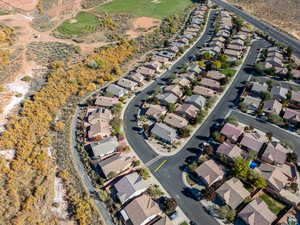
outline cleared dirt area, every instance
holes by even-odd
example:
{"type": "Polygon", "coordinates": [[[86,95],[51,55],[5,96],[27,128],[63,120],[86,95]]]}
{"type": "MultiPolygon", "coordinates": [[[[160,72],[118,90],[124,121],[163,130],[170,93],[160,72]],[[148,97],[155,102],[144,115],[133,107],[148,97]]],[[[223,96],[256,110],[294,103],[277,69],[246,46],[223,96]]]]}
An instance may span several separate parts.
{"type": "Polygon", "coordinates": [[[227,0],[231,3],[240,6],[251,14],[259,18],[263,19],[274,26],[277,27],[299,39],[300,40],[300,0],[283,0],[285,1],[279,0],[227,0]]]}
{"type": "Polygon", "coordinates": [[[128,34],[130,38],[134,38],[151,31],[160,25],[160,20],[158,19],[147,17],[139,17],[132,20],[132,29],[128,30],[127,34],[128,34]]]}
{"type": "Polygon", "coordinates": [[[16,8],[26,11],[31,11],[35,9],[39,1],[40,0],[1,0],[2,2],[7,4],[15,8],[16,8]]]}

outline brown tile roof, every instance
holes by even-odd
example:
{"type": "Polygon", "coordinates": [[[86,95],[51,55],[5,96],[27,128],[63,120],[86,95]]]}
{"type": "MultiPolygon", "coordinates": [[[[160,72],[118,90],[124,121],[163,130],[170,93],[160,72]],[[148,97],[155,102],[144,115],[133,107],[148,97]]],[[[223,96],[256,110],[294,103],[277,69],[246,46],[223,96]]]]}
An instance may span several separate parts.
{"type": "Polygon", "coordinates": [[[207,72],[207,77],[208,77],[215,80],[219,80],[226,77],[226,76],[218,71],[214,70],[210,71],[207,72]]]}
{"type": "Polygon", "coordinates": [[[111,135],[111,127],[108,121],[99,121],[94,124],[91,125],[89,130],[88,133],[88,138],[91,139],[100,136],[102,138],[107,137],[111,135]]]}
{"type": "Polygon", "coordinates": [[[268,162],[273,163],[278,163],[282,164],[285,163],[287,155],[287,151],[280,143],[276,142],[270,142],[272,143],[268,143],[268,144],[262,155],[262,159],[268,162]]]}
{"type": "Polygon", "coordinates": [[[276,218],[276,217],[269,209],[265,202],[264,202],[260,199],[255,199],[246,206],[246,207],[237,215],[247,223],[245,224],[252,225],[271,225],[272,223],[276,218]]]}
{"type": "Polygon", "coordinates": [[[296,110],[288,108],[284,108],[284,111],[283,109],[284,113],[283,118],[290,121],[295,122],[295,123],[300,122],[300,110],[296,110]]]}
{"type": "Polygon", "coordinates": [[[174,85],[175,84],[177,84],[183,87],[187,87],[190,86],[190,80],[186,79],[188,78],[181,77],[179,77],[173,80],[174,85]]]}
{"type": "Polygon", "coordinates": [[[257,169],[266,180],[268,184],[269,187],[274,190],[279,192],[289,183],[288,178],[283,172],[279,166],[273,166],[269,164],[265,163],[262,163],[257,169]]]}
{"type": "Polygon", "coordinates": [[[177,96],[177,97],[181,97],[183,94],[183,93],[179,85],[170,85],[166,87],[165,87],[164,91],[166,92],[170,92],[177,96]]]}
{"type": "Polygon", "coordinates": [[[255,151],[257,154],[265,142],[261,134],[254,132],[256,133],[245,133],[241,141],[241,145],[245,146],[246,147],[251,150],[255,151]]]}
{"type": "Polygon", "coordinates": [[[299,79],[300,77],[300,70],[296,70],[294,69],[290,71],[292,72],[290,73],[292,73],[294,78],[299,79]]]}
{"type": "Polygon", "coordinates": [[[291,101],[293,101],[297,103],[300,103],[300,92],[292,91],[291,101]]]}
{"type": "Polygon", "coordinates": [[[187,126],[188,125],[188,121],[182,117],[177,115],[173,113],[167,113],[166,118],[165,116],[164,122],[170,126],[177,128],[183,128],[187,126]]]}
{"type": "Polygon", "coordinates": [[[118,98],[114,97],[99,96],[99,98],[98,96],[95,102],[96,105],[106,107],[110,107],[118,103],[119,103],[118,98]]]}
{"type": "Polygon", "coordinates": [[[242,182],[236,178],[231,178],[231,179],[227,181],[218,188],[216,192],[224,201],[227,205],[229,205],[233,210],[243,202],[245,198],[246,198],[251,195],[250,194],[244,186],[242,182]]]}
{"type": "Polygon", "coordinates": [[[95,111],[91,113],[88,117],[88,122],[92,124],[93,124],[99,121],[110,121],[113,117],[113,116],[110,110],[109,109],[100,107],[101,108],[99,108],[95,111]]]}
{"type": "Polygon", "coordinates": [[[232,159],[239,157],[245,157],[246,155],[245,151],[244,151],[236,145],[233,145],[226,142],[225,142],[218,146],[217,153],[223,155],[224,155],[232,159]]]}
{"type": "Polygon", "coordinates": [[[224,54],[230,57],[234,57],[239,58],[241,54],[241,52],[239,51],[234,50],[230,49],[225,49],[224,52],[224,54]]]}
{"type": "Polygon", "coordinates": [[[137,68],[136,71],[138,73],[145,75],[152,75],[156,72],[155,71],[154,69],[150,69],[150,68],[143,66],[141,66],[137,68]]]}
{"type": "Polygon", "coordinates": [[[212,97],[217,95],[217,92],[211,89],[205,87],[199,86],[195,86],[193,90],[194,95],[195,94],[202,95],[206,97],[212,97]]]}
{"type": "Polygon", "coordinates": [[[149,116],[153,117],[154,119],[158,120],[160,116],[164,115],[167,111],[166,107],[159,105],[150,105],[147,111],[146,110],[146,115],[149,116]]]}
{"type": "Polygon", "coordinates": [[[228,138],[232,139],[236,142],[239,137],[243,132],[243,128],[242,128],[238,126],[236,126],[230,123],[226,123],[221,130],[221,132],[220,133],[228,138]]]}
{"type": "Polygon", "coordinates": [[[209,186],[215,182],[216,181],[220,179],[224,176],[224,171],[220,168],[221,167],[212,160],[208,160],[208,161],[203,162],[200,166],[195,169],[195,173],[206,182],[207,185],[209,186]]]}
{"type": "Polygon", "coordinates": [[[276,99],[274,100],[267,100],[263,102],[263,111],[269,113],[273,114],[277,114],[277,115],[281,112],[282,106],[282,104],[278,101],[276,99]]]}
{"type": "Polygon", "coordinates": [[[150,196],[144,194],[136,198],[127,205],[125,207],[123,210],[125,211],[130,220],[133,225],[139,225],[143,224],[146,220],[150,218],[154,219],[154,217],[159,215],[160,213],[161,215],[161,211],[157,203],[152,200],[150,196]]]}
{"type": "Polygon", "coordinates": [[[202,78],[200,84],[207,87],[212,88],[214,88],[219,89],[220,87],[220,83],[217,81],[210,79],[206,78],[202,78]]]}
{"type": "Polygon", "coordinates": [[[196,118],[199,111],[199,109],[195,106],[191,104],[185,104],[187,103],[180,105],[176,108],[176,112],[179,114],[183,114],[190,118],[196,119],[194,118],[196,118]]]}
{"type": "Polygon", "coordinates": [[[238,56],[241,54],[239,53],[238,52],[242,51],[243,47],[239,45],[233,44],[229,44],[228,46],[227,44],[227,49],[234,50],[234,51],[238,51],[235,55],[234,53],[234,56],[238,56]]]}

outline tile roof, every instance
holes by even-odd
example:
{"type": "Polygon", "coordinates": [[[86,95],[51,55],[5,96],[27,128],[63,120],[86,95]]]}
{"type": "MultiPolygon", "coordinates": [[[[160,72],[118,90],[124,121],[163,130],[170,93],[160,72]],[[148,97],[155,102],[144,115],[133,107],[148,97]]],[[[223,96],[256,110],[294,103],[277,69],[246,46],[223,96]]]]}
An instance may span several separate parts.
{"type": "Polygon", "coordinates": [[[166,86],[164,89],[165,92],[170,92],[177,96],[177,97],[181,97],[183,94],[183,93],[179,85],[168,85],[170,86],[166,86]]]}
{"type": "Polygon", "coordinates": [[[164,103],[176,103],[178,99],[178,97],[172,93],[162,93],[164,94],[160,94],[156,96],[158,100],[162,101],[164,103]]]}
{"type": "Polygon", "coordinates": [[[167,113],[165,118],[164,121],[164,122],[170,126],[177,128],[183,128],[187,126],[188,125],[188,121],[184,118],[173,113],[167,113]]]}
{"type": "Polygon", "coordinates": [[[146,115],[149,116],[150,116],[157,120],[161,117],[160,116],[164,115],[167,111],[166,107],[159,105],[150,105],[146,112],[146,115]]]}
{"type": "Polygon", "coordinates": [[[217,92],[211,89],[205,87],[199,86],[195,86],[193,90],[193,93],[200,95],[202,95],[206,97],[212,97],[217,95],[217,92]]]}
{"type": "Polygon", "coordinates": [[[95,105],[106,107],[110,107],[118,103],[119,103],[118,98],[114,97],[113,97],[100,96],[96,98],[95,105]]]}
{"type": "Polygon", "coordinates": [[[263,102],[263,111],[269,113],[273,114],[277,114],[277,115],[281,112],[282,106],[282,104],[278,101],[276,99],[274,100],[267,100],[263,102]]]}
{"type": "Polygon", "coordinates": [[[217,153],[223,155],[224,155],[232,159],[239,157],[243,157],[246,156],[246,153],[240,148],[236,145],[233,145],[226,142],[223,142],[217,149],[217,153]]]}
{"type": "Polygon", "coordinates": [[[214,70],[210,71],[207,72],[207,77],[208,77],[215,80],[219,80],[225,78],[226,76],[218,71],[214,70]]]}
{"type": "Polygon", "coordinates": [[[251,150],[255,151],[257,154],[261,148],[265,142],[265,141],[261,134],[260,134],[256,132],[254,133],[245,133],[241,141],[241,145],[242,145],[246,147],[251,150]]]}
{"type": "Polygon", "coordinates": [[[195,119],[197,116],[199,112],[199,109],[195,106],[193,104],[189,104],[183,103],[185,104],[179,105],[176,109],[176,113],[181,114],[183,114],[190,118],[191,118],[195,119]]]}
{"type": "Polygon", "coordinates": [[[188,97],[184,100],[187,104],[188,103],[192,104],[201,109],[205,107],[206,102],[206,98],[201,95],[193,95],[188,97]]]}
{"type": "Polygon", "coordinates": [[[262,155],[262,159],[268,162],[274,163],[278,163],[282,164],[285,163],[287,155],[287,151],[280,143],[276,142],[270,142],[272,143],[268,143],[268,144],[262,155]]]}
{"type": "Polygon", "coordinates": [[[91,143],[90,145],[92,149],[94,157],[101,157],[108,154],[112,153],[116,151],[118,146],[118,141],[116,137],[114,136],[112,136],[104,139],[98,142],[91,143]]]}
{"type": "Polygon", "coordinates": [[[296,110],[288,108],[284,108],[283,112],[284,110],[284,113],[283,118],[290,121],[297,123],[300,122],[300,110],[296,110]]]}
{"type": "Polygon", "coordinates": [[[247,223],[245,224],[252,225],[271,225],[272,223],[276,218],[275,214],[272,213],[269,209],[265,202],[264,202],[260,199],[256,199],[251,202],[244,208],[243,207],[242,211],[237,215],[247,223]]]}
{"type": "Polygon", "coordinates": [[[221,130],[220,133],[228,138],[230,138],[234,140],[235,142],[240,137],[243,132],[243,128],[240,127],[230,123],[226,123],[221,130]]]}
{"type": "Polygon", "coordinates": [[[165,140],[166,140],[171,143],[173,142],[177,135],[176,132],[176,130],[163,123],[156,123],[153,128],[152,127],[151,133],[165,140]]]}
{"type": "Polygon", "coordinates": [[[221,85],[220,84],[219,82],[211,79],[206,78],[202,78],[200,82],[201,85],[206,86],[210,88],[214,88],[219,89],[221,85]]]}
{"type": "Polygon", "coordinates": [[[219,187],[216,191],[216,192],[224,201],[227,205],[229,205],[233,210],[243,202],[245,198],[246,198],[251,195],[250,194],[244,186],[242,182],[236,178],[231,178],[231,179],[227,181],[219,187]]]}

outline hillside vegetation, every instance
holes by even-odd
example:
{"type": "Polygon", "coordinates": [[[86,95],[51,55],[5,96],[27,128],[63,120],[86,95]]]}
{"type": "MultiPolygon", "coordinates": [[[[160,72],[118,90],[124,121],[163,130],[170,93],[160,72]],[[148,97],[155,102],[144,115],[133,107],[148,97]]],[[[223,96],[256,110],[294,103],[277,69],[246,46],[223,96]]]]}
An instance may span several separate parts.
{"type": "MultiPolygon", "coordinates": [[[[134,50],[132,46],[128,42],[123,42],[117,45],[103,49],[89,56],[84,62],[77,64],[67,70],[62,62],[53,63],[52,70],[47,79],[47,82],[32,98],[25,100],[22,108],[18,116],[11,117],[6,130],[0,135],[0,149],[13,149],[17,152],[15,158],[10,162],[0,157],[0,224],[27,225],[37,225],[45,224],[50,225],[58,224],[56,218],[51,217],[48,210],[51,206],[53,192],[52,187],[54,175],[56,168],[55,163],[49,154],[47,149],[50,145],[50,130],[51,124],[62,106],[65,105],[70,97],[76,95],[82,95],[97,88],[96,84],[101,85],[106,81],[114,79],[114,76],[121,72],[119,66],[125,60],[132,54],[134,50]],[[95,61],[100,66],[96,69],[91,69],[86,65],[91,61],[95,61]]],[[[77,194],[71,189],[68,194],[68,200],[72,206],[70,209],[74,219],[81,225],[96,224],[101,224],[100,221],[96,222],[91,218],[93,207],[85,197],[77,194]]],[[[59,175],[67,182],[69,176],[62,170],[59,175]]]]}
{"type": "Polygon", "coordinates": [[[283,0],[285,1],[279,0],[228,0],[233,4],[241,6],[245,10],[258,17],[261,18],[275,26],[291,34],[300,40],[300,0],[283,0]]]}

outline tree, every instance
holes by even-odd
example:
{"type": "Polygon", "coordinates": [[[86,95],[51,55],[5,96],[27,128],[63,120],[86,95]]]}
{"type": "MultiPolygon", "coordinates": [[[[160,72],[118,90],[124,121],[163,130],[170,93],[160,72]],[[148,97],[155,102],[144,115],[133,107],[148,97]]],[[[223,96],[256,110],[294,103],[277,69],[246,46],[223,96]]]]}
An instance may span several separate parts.
{"type": "Polygon", "coordinates": [[[284,125],[284,123],[283,118],[282,118],[278,115],[274,113],[272,113],[268,115],[268,121],[269,119],[272,123],[276,123],[275,124],[280,126],[284,125]]]}
{"type": "Polygon", "coordinates": [[[212,58],[212,54],[209,52],[204,52],[202,55],[205,60],[210,60],[212,58]]]}
{"type": "Polygon", "coordinates": [[[216,199],[216,194],[212,188],[211,187],[207,187],[201,191],[202,194],[205,199],[209,201],[212,201],[216,199]]]}
{"type": "Polygon", "coordinates": [[[172,113],[173,112],[175,112],[176,108],[176,104],[174,103],[170,103],[167,105],[168,111],[172,113]]]}
{"type": "Polygon", "coordinates": [[[187,127],[183,127],[185,128],[182,128],[178,130],[179,132],[180,137],[185,138],[190,136],[190,132],[191,132],[189,128],[187,127]]]}
{"type": "Polygon", "coordinates": [[[264,101],[272,99],[272,96],[270,92],[268,91],[264,91],[266,92],[261,92],[261,96],[263,101],[264,101]]]}
{"type": "Polygon", "coordinates": [[[287,56],[290,58],[292,56],[293,50],[291,46],[288,46],[286,50],[287,56]]]}
{"type": "Polygon", "coordinates": [[[147,190],[146,192],[153,198],[158,198],[164,195],[164,193],[157,184],[152,184],[154,185],[150,185],[147,190]]]}
{"type": "Polygon", "coordinates": [[[298,157],[296,153],[294,152],[289,152],[291,153],[287,153],[287,160],[286,158],[287,162],[294,163],[296,164],[298,161],[298,157]]]}
{"type": "Polygon", "coordinates": [[[254,66],[254,70],[256,73],[264,75],[264,66],[262,64],[258,63],[257,62],[254,66]]]}
{"type": "Polygon", "coordinates": [[[221,68],[222,64],[219,60],[216,60],[212,62],[212,67],[213,69],[217,69],[217,70],[221,68]]]}
{"type": "Polygon", "coordinates": [[[189,96],[193,95],[193,93],[192,89],[188,88],[186,89],[185,90],[185,95],[189,96]]]}
{"type": "Polygon", "coordinates": [[[222,62],[222,63],[226,63],[228,59],[228,57],[226,55],[222,54],[221,53],[218,57],[218,60],[222,62]]]}
{"type": "Polygon", "coordinates": [[[174,198],[165,198],[164,205],[164,207],[166,214],[170,214],[174,212],[176,209],[178,205],[176,199],[174,198]]]}
{"type": "Polygon", "coordinates": [[[232,116],[228,116],[230,117],[227,117],[226,121],[229,123],[230,123],[234,125],[238,125],[238,122],[236,118],[232,116]]]}
{"type": "Polygon", "coordinates": [[[217,212],[219,216],[223,219],[227,218],[226,219],[230,222],[233,222],[235,218],[236,214],[236,211],[231,209],[228,205],[224,205],[226,206],[221,206],[218,210],[218,212],[217,212]]]}
{"type": "Polygon", "coordinates": [[[237,157],[234,161],[234,164],[232,170],[233,174],[238,178],[242,179],[246,179],[248,175],[249,169],[249,161],[241,157],[237,157]]]}
{"type": "Polygon", "coordinates": [[[248,105],[246,103],[242,102],[240,103],[239,104],[239,108],[242,112],[246,113],[248,109],[248,105]]]}
{"type": "Polygon", "coordinates": [[[199,61],[198,62],[198,66],[202,68],[205,68],[206,64],[205,66],[205,61],[203,60],[199,61]]]}
{"type": "Polygon", "coordinates": [[[150,174],[148,170],[146,168],[142,168],[137,171],[140,176],[145,180],[148,180],[146,179],[150,178],[150,174]]]}

